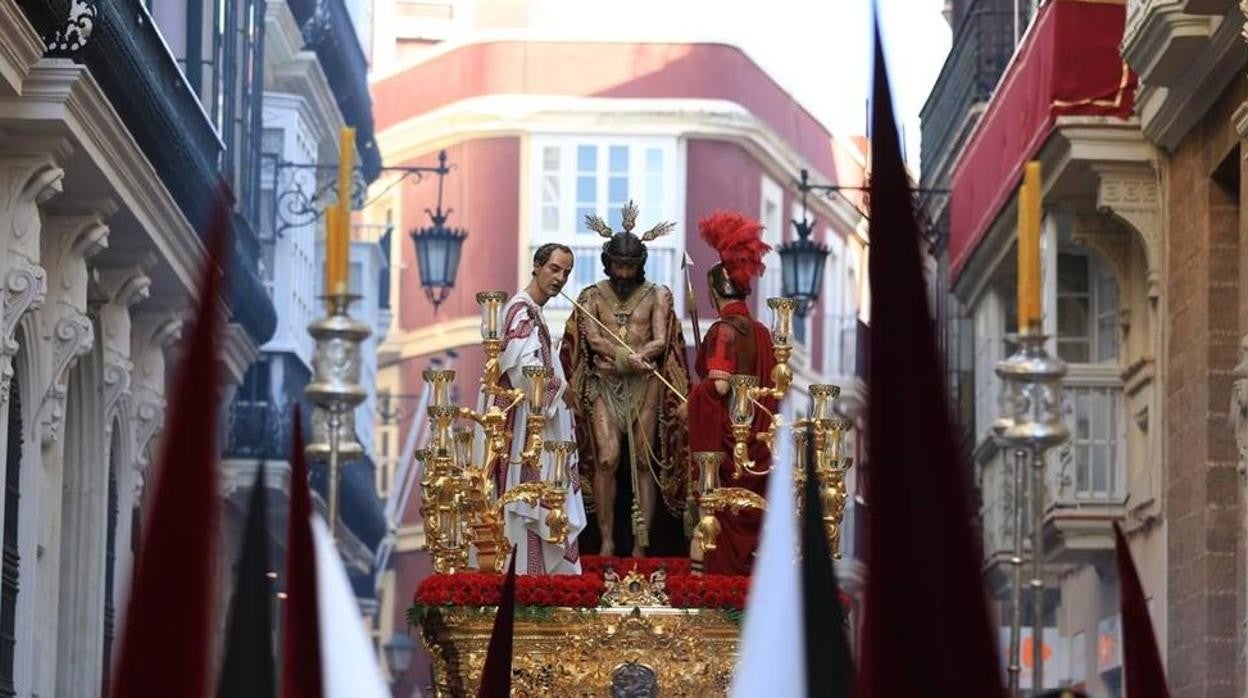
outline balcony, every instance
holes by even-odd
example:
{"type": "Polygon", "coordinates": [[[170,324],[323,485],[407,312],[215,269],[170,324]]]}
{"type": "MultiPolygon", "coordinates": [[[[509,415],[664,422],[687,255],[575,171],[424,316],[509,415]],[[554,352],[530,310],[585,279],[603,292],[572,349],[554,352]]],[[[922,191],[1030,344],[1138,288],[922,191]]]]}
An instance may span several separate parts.
{"type": "Polygon", "coordinates": [[[961,149],[961,144],[977,119],[980,106],[988,101],[1013,52],[1013,15],[1003,3],[986,0],[975,0],[956,28],[950,51],[927,101],[921,111],[921,165],[923,186],[933,186],[946,170],[947,166],[961,149]]]}
{"type": "Polygon", "coordinates": [[[1047,558],[1058,562],[1074,564],[1088,563],[1113,552],[1114,544],[1111,523],[1124,517],[1127,490],[1126,471],[1127,456],[1123,390],[1117,366],[1083,366],[1075,365],[1066,383],[1065,394],[1068,425],[1071,431],[1070,440],[1050,454],[1047,486],[1049,497],[1045,517],[1045,544],[1047,558]]]}
{"type": "Polygon", "coordinates": [[[858,334],[859,319],[855,313],[844,314],[824,313],[823,324],[825,334],[823,374],[831,382],[841,384],[850,384],[858,373],[858,334]]]}
{"type": "Polygon", "coordinates": [[[259,459],[283,461],[289,459],[290,439],[290,415],[288,410],[277,404],[265,401],[235,400],[229,407],[229,435],[225,452],[225,459],[259,459]]]}

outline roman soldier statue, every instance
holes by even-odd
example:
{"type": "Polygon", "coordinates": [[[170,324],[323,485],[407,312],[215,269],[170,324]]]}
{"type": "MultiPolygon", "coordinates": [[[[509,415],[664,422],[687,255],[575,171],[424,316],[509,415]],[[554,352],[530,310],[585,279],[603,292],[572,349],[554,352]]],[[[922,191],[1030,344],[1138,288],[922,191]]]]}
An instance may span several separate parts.
{"type": "Polygon", "coordinates": [[[639,209],[631,201],[623,210],[621,232],[615,232],[599,216],[587,216],[587,226],[607,239],[602,248],[601,258],[607,278],[582,290],[566,329],[561,351],[578,419],[577,432],[583,483],[592,483],[589,497],[602,537],[601,555],[614,555],[616,475],[620,465],[627,467],[634,494],[631,511],[634,556],[644,556],[659,496],[671,514],[679,519],[684,506],[684,490],[687,477],[685,431],[676,412],[688,387],[687,356],[680,324],[673,309],[673,295],[668,287],[645,280],[646,243],[671,231],[674,223],[660,223],[638,237],[633,232],[639,209]]]}
{"type": "MultiPolygon", "coordinates": [[[[689,449],[693,452],[722,452],[726,454],[718,478],[723,485],[748,489],[761,496],[766,496],[766,475],[734,472],[732,453],[734,443],[729,412],[729,379],[734,375],[753,375],[762,387],[772,387],[773,347],[769,329],[751,316],[748,305],[752,279],[764,272],[763,257],[771,248],[761,240],[762,225],[738,213],[717,213],[699,222],[699,234],[719,253],[721,261],[708,271],[708,288],[719,317],[708,330],[698,352],[695,368],[702,381],[690,391],[688,402],[689,449]]],[[[715,549],[705,553],[704,569],[707,574],[749,575],[761,530],[762,512],[749,509],[737,512],[717,511],[720,530],[715,549]]],[[[771,455],[766,444],[754,440],[749,447],[749,457],[761,471],[769,470],[771,455]]],[[[777,411],[776,401],[768,396],[761,401],[766,410],[756,410],[752,433],[762,432],[769,424],[768,413],[777,411]]]]}

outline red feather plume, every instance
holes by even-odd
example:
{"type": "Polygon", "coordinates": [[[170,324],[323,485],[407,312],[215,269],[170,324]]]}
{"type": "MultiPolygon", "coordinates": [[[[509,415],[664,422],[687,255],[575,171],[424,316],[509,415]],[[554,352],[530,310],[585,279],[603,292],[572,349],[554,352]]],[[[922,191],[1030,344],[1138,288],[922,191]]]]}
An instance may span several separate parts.
{"type": "Polygon", "coordinates": [[[765,270],[763,256],[773,248],[761,240],[761,234],[764,228],[760,223],[737,212],[716,212],[699,222],[699,232],[703,239],[718,252],[729,278],[736,287],[743,290],[749,290],[751,279],[762,275],[765,270]]]}

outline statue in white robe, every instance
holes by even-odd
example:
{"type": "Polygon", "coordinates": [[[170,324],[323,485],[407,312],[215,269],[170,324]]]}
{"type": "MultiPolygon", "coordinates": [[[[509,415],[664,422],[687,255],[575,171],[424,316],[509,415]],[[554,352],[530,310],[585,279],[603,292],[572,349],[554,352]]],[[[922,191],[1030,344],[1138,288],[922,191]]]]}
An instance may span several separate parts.
{"type": "MultiPolygon", "coordinates": [[[[499,359],[502,387],[528,390],[528,381],[521,372],[524,366],[548,366],[553,372],[545,387],[543,403],[546,409],[543,441],[575,441],[572,413],[563,399],[567,384],[561,364],[552,347],[549,331],[539,305],[528,292],[520,290],[502,308],[504,345],[499,359]]],[[[516,574],[580,574],[581,568],[577,538],[587,524],[575,448],[565,462],[566,488],[564,508],[569,524],[569,532],[565,540],[549,542],[550,532],[546,522],[548,509],[521,501],[507,504],[504,513],[504,534],[517,549],[516,574]]],[[[524,464],[520,455],[524,446],[528,401],[522,399],[507,415],[507,429],[509,433],[506,461],[500,460],[495,476],[495,490],[501,494],[519,483],[547,481],[554,467],[553,454],[543,449],[539,457],[540,468],[524,464]]],[[[474,447],[476,453],[482,453],[484,434],[478,426],[474,447]]],[[[491,396],[501,406],[503,398],[491,396]]]]}

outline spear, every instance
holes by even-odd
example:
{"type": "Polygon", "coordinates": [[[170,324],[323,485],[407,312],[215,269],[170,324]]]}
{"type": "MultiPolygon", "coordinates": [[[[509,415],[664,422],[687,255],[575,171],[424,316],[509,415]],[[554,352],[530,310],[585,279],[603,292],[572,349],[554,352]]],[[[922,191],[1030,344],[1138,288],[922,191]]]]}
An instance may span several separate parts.
{"type": "Polygon", "coordinates": [[[690,270],[694,263],[686,250],[682,262],[682,268],[685,278],[687,295],[692,324],[695,347],[695,354],[700,354],[701,350],[702,340],[700,332],[700,324],[697,312],[697,302],[691,278],[690,270]]]}

